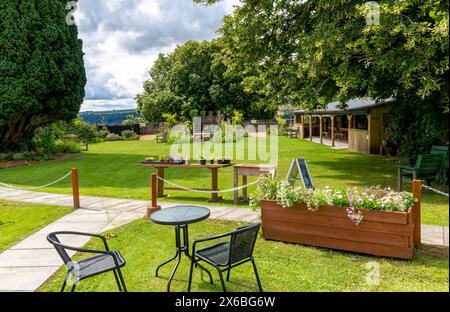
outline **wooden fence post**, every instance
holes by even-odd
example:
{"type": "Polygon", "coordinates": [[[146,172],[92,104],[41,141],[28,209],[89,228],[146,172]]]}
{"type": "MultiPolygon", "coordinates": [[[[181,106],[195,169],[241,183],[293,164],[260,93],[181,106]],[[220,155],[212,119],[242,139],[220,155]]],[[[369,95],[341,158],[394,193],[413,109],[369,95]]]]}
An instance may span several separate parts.
{"type": "Polygon", "coordinates": [[[154,173],[152,174],[151,175],[151,205],[147,208],[146,217],[150,217],[151,214],[156,211],[161,209],[161,207],[157,205],[158,192],[157,187],[157,175],[158,174],[154,173]]]}
{"type": "Polygon", "coordinates": [[[73,198],[73,204],[75,209],[77,209],[81,207],[80,204],[79,187],[78,172],[77,168],[73,168],[71,171],[72,180],[73,198]]]}
{"type": "Polygon", "coordinates": [[[413,237],[414,242],[414,246],[416,247],[420,246],[421,242],[421,181],[419,180],[413,180],[412,187],[413,194],[417,201],[413,209],[413,215],[414,233],[413,237]]]}

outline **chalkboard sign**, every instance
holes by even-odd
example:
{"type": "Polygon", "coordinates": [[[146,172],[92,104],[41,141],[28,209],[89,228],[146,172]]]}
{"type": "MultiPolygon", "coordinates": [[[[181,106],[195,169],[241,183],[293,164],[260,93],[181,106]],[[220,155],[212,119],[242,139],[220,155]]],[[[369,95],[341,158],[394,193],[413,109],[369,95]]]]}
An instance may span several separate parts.
{"type": "Polygon", "coordinates": [[[297,181],[302,181],[305,188],[311,189],[315,189],[311,176],[306,160],[301,158],[295,158],[297,159],[293,159],[288,173],[287,178],[288,181],[293,187],[297,181]],[[298,177],[300,174],[300,178],[298,177]]]}

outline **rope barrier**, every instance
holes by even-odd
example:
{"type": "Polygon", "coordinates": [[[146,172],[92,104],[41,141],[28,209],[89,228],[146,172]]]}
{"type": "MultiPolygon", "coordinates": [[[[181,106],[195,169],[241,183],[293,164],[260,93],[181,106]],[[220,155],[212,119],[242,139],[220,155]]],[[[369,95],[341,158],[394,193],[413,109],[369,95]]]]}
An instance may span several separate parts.
{"type": "Polygon", "coordinates": [[[203,190],[199,190],[181,186],[158,176],[157,177],[158,179],[174,187],[187,191],[202,193],[211,193],[215,194],[222,193],[227,193],[236,191],[244,189],[250,186],[252,186],[256,184],[261,180],[259,179],[246,185],[245,185],[231,189],[224,190],[220,191],[220,190],[215,191],[203,190]]]}
{"type": "Polygon", "coordinates": [[[62,181],[72,174],[69,171],[67,174],[60,178],[54,181],[44,185],[32,187],[19,187],[8,184],[1,182],[0,181],[0,186],[2,186],[8,188],[19,190],[31,190],[43,188],[48,187],[52,185],[56,184],[62,181]]]}
{"type": "Polygon", "coordinates": [[[436,193],[444,196],[449,197],[449,194],[442,191],[438,190],[426,185],[422,184],[422,188],[432,191],[436,193]]]}

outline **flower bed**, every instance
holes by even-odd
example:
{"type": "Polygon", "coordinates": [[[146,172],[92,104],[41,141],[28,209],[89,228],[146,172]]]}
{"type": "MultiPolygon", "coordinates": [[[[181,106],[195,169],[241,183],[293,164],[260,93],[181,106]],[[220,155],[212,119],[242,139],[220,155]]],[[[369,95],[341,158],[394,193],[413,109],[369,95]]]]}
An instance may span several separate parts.
{"type": "Polygon", "coordinates": [[[416,204],[416,200],[411,193],[404,192],[398,193],[377,187],[360,190],[354,189],[333,189],[307,190],[300,188],[294,188],[287,183],[264,177],[258,186],[256,192],[252,197],[252,205],[260,204],[262,211],[262,224],[263,234],[266,239],[305,244],[329,248],[370,254],[375,255],[409,259],[413,258],[414,244],[414,221],[413,209],[416,204]]]}

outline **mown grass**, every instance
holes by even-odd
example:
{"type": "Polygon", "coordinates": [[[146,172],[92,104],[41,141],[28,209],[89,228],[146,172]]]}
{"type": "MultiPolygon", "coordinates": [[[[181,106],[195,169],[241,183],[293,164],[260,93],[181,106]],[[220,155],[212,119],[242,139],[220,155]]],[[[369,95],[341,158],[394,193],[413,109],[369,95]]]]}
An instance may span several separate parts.
{"type": "Polygon", "coordinates": [[[67,214],[74,210],[72,208],[49,206],[33,204],[18,203],[0,200],[0,253],[47,225],[67,214]]]}
{"type": "MultiPolygon", "coordinates": [[[[416,250],[415,258],[411,261],[398,260],[347,253],[318,248],[264,240],[261,236],[257,241],[255,249],[255,256],[264,291],[288,292],[357,291],[397,291],[401,292],[420,291],[449,291],[449,265],[448,248],[424,246],[416,250]],[[369,285],[366,279],[370,274],[369,262],[379,263],[380,280],[378,285],[369,285]]],[[[161,269],[159,278],[155,277],[155,270],[158,264],[172,257],[175,252],[173,227],[156,225],[144,218],[122,227],[107,232],[108,242],[113,250],[120,250],[127,262],[123,272],[129,291],[140,292],[155,292],[166,291],[166,284],[175,263],[169,264],[161,269]]],[[[231,279],[227,284],[229,291],[258,291],[251,264],[245,264],[232,270],[231,279]]],[[[228,222],[204,221],[190,226],[190,235],[191,243],[194,239],[226,232],[243,224],[228,222]]],[[[117,291],[117,287],[112,273],[79,282],[78,291],[117,291]]],[[[210,267],[215,283],[212,287],[206,275],[195,269],[193,281],[193,291],[221,291],[218,274],[210,267]]],[[[189,271],[189,261],[184,255],[171,287],[171,291],[186,291],[189,271]]],[[[66,272],[65,267],[61,269],[41,287],[39,291],[59,291],[66,272]]],[[[92,240],[87,246],[101,249],[101,242],[92,240]]],[[[86,255],[77,255],[78,259],[86,255]]]]}
{"type": "MultiPolygon", "coordinates": [[[[143,167],[140,163],[146,157],[153,155],[165,155],[169,153],[170,145],[158,144],[154,141],[143,141],[121,142],[107,142],[90,145],[90,151],[68,159],[46,162],[27,167],[0,170],[0,181],[19,185],[30,186],[41,185],[59,178],[73,167],[79,168],[81,195],[87,195],[148,200],[150,196],[150,180],[149,176],[153,169],[143,167]]],[[[303,140],[279,137],[279,162],[278,175],[284,179],[293,158],[301,157],[307,160],[316,187],[356,187],[380,185],[396,188],[396,165],[398,160],[379,156],[355,153],[344,150],[334,150],[329,147],[303,140]]],[[[449,225],[448,198],[424,190],[423,195],[422,219],[424,224],[449,225]]],[[[199,170],[191,169],[174,168],[166,170],[166,179],[183,186],[206,188],[210,187],[210,172],[206,169],[199,170]]],[[[208,200],[208,194],[179,191],[170,191],[164,201],[203,204],[208,200]]],[[[233,187],[233,168],[226,168],[219,171],[219,189],[228,189],[233,187]]],[[[40,191],[68,194],[72,193],[70,179],[40,191]]],[[[225,193],[225,200],[218,205],[233,205],[231,193],[225,193]]],[[[410,184],[406,184],[406,189],[410,188],[410,184]]],[[[240,161],[244,162],[259,162],[257,161],[240,161]]],[[[254,180],[250,177],[249,182],[254,180]]]]}

